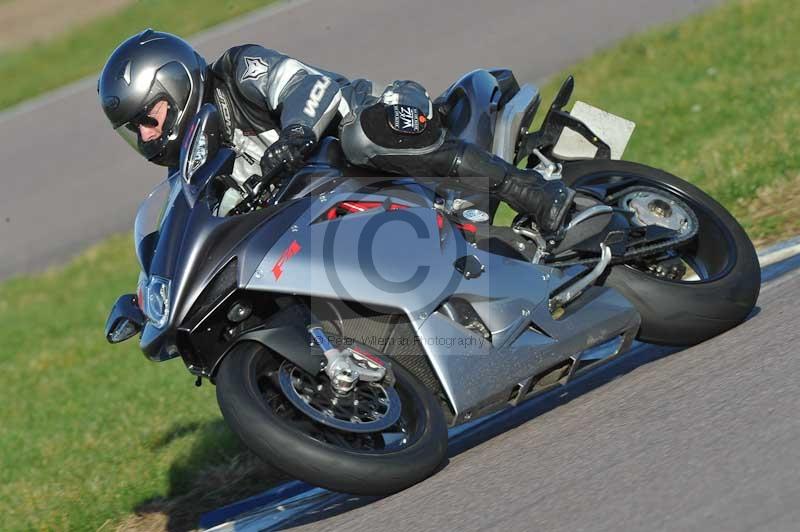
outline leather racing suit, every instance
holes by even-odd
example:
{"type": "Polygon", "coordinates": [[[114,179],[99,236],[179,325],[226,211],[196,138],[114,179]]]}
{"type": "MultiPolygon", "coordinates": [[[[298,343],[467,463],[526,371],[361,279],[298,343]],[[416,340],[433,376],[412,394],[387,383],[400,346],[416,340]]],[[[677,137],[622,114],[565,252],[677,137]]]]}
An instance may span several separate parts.
{"type": "MultiPolygon", "coordinates": [[[[226,140],[237,153],[232,176],[240,184],[261,173],[261,162],[270,147],[285,135],[306,134],[312,144],[326,134],[338,136],[347,159],[352,164],[408,175],[444,177],[479,192],[494,193],[517,211],[531,214],[545,231],[555,231],[562,222],[571,202],[571,191],[558,181],[545,181],[537,172],[520,169],[472,144],[458,140],[447,140],[440,116],[423,87],[414,81],[394,81],[378,95],[373,94],[372,82],[362,79],[350,80],[339,74],[314,67],[278,52],[258,45],[244,45],[229,49],[210,66],[205,100],[214,102],[220,111],[226,140]]],[[[242,200],[238,191],[231,187],[225,194],[219,209],[222,216],[242,200]]]]}

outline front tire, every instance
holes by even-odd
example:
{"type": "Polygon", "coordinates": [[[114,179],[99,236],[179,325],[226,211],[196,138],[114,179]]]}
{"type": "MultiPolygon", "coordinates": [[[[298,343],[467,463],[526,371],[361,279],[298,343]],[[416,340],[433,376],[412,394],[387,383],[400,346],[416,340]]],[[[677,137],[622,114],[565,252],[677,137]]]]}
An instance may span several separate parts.
{"type": "Polygon", "coordinates": [[[281,361],[261,344],[245,342],[236,346],[222,362],[216,380],[218,402],[226,422],[251,450],[263,460],[288,474],[311,484],[336,491],[360,495],[388,495],[420,482],[433,473],[444,459],[447,447],[447,426],[440,406],[428,390],[411,373],[394,363],[395,387],[403,402],[404,415],[409,425],[409,444],[400,448],[372,450],[343,444],[352,440],[353,435],[321,426],[285,404],[276,409],[283,396],[263,375],[281,361]]]}
{"type": "Polygon", "coordinates": [[[633,162],[612,160],[591,160],[563,164],[563,178],[566,184],[574,188],[594,184],[605,183],[612,179],[622,178],[643,186],[658,188],[676,196],[689,205],[698,217],[699,231],[693,241],[683,248],[683,253],[696,262],[703,273],[700,279],[686,282],[662,279],[626,264],[612,266],[603,285],[616,288],[633,303],[642,316],[642,324],[638,338],[643,341],[660,344],[685,346],[694,345],[728,330],[743,322],[755,306],[760,289],[760,268],[757,255],[752,243],[739,223],[716,201],[697,187],[669,173],[633,162]]]}

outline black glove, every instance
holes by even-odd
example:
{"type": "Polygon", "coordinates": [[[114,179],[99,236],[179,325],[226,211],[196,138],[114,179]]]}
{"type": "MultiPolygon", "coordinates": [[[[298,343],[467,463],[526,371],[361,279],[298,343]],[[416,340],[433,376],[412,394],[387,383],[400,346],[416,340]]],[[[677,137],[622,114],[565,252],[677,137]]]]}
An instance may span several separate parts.
{"type": "Polygon", "coordinates": [[[286,127],[282,130],[278,139],[265,150],[260,162],[263,180],[268,180],[282,172],[294,173],[302,167],[306,158],[315,147],[317,140],[313,130],[307,126],[297,124],[286,127]]]}

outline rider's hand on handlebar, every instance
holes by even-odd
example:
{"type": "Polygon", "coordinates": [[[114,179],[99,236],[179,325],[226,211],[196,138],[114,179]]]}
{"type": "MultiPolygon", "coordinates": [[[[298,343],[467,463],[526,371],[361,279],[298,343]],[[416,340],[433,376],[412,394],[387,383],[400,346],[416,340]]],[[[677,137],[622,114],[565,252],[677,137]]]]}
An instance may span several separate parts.
{"type": "Polygon", "coordinates": [[[317,141],[314,131],[307,126],[296,124],[287,127],[282,130],[277,141],[268,147],[261,159],[262,181],[268,181],[280,173],[285,172],[293,173],[300,169],[304,164],[305,159],[315,146],[317,141]]]}

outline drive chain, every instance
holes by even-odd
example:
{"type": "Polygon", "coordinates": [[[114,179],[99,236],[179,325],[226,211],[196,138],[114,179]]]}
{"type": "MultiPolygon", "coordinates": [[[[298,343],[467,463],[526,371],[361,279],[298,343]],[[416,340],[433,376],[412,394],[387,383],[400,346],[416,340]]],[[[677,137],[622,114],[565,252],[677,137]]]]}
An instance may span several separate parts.
{"type": "MultiPolygon", "coordinates": [[[[694,210],[673,195],[674,200],[687,212],[691,220],[691,230],[686,233],[665,241],[633,248],[628,250],[624,254],[613,257],[611,264],[618,264],[678,246],[694,238],[698,234],[699,222],[694,210]]],[[[663,195],[665,191],[652,187],[637,186],[624,189],[606,198],[606,203],[612,203],[619,198],[630,193],[640,191],[656,193],[663,195]]],[[[552,266],[565,267],[577,265],[593,265],[599,261],[599,257],[579,259],[564,261],[558,261],[546,264],[552,266]]]]}

